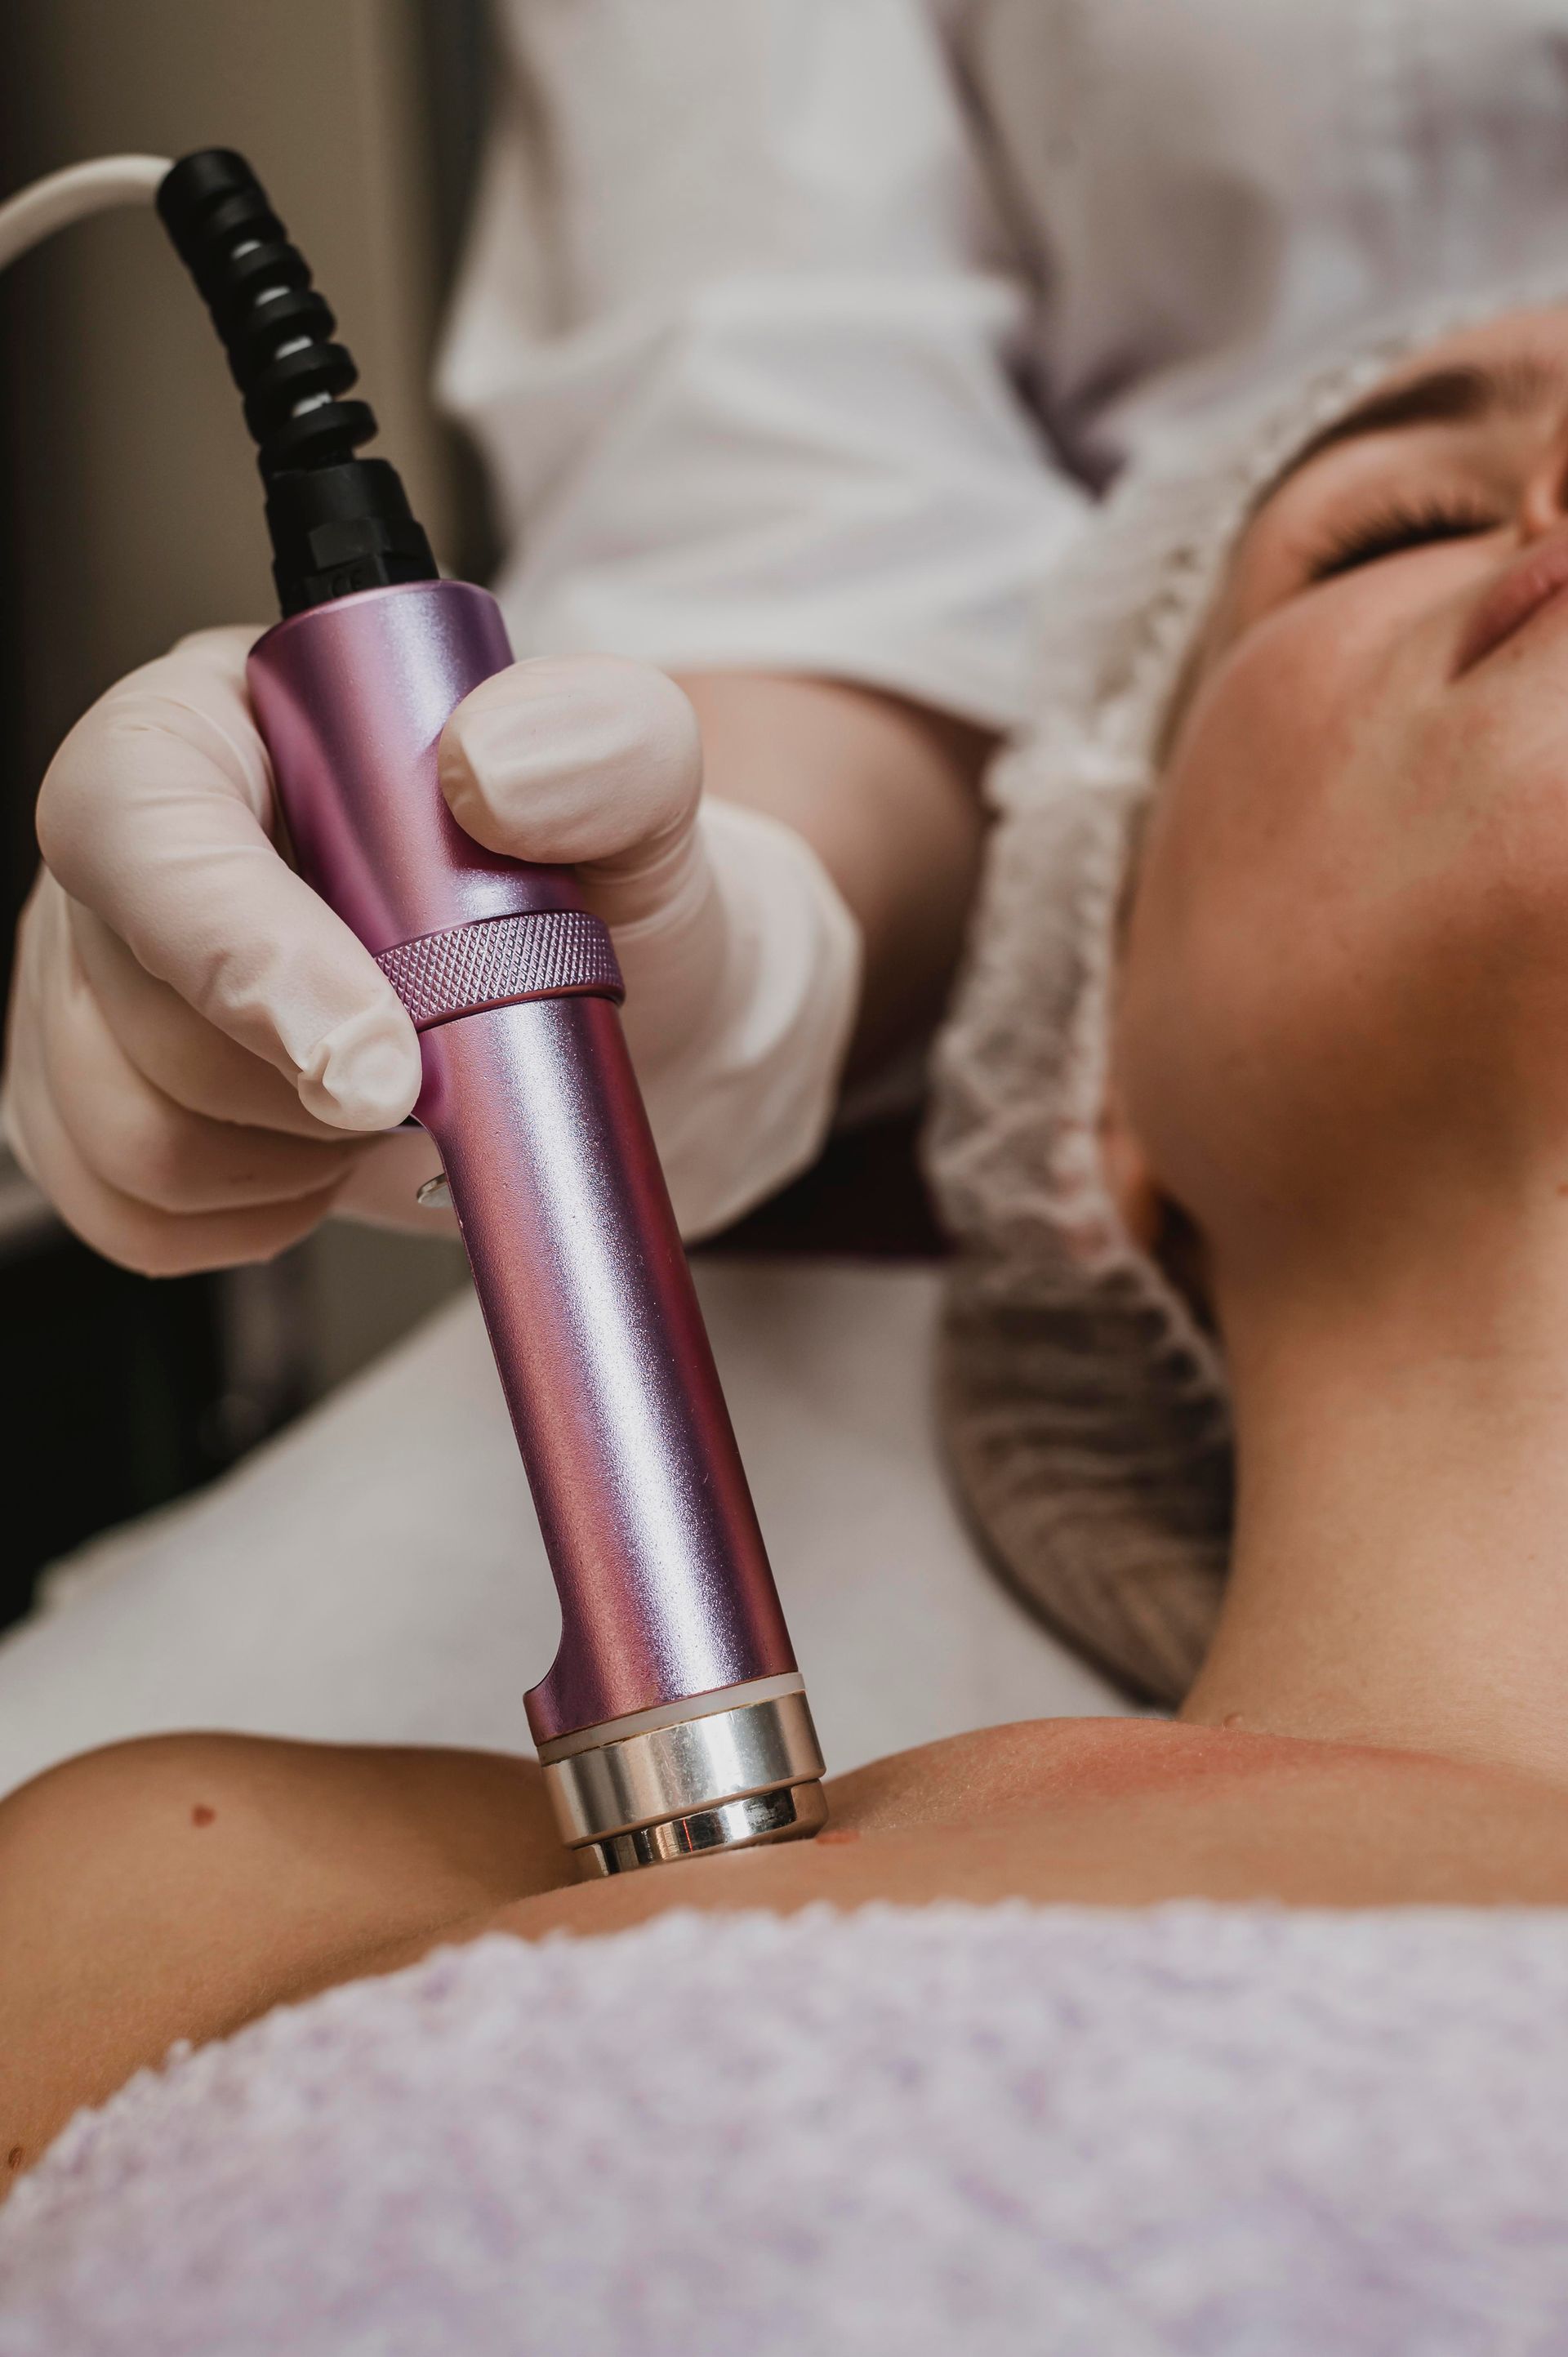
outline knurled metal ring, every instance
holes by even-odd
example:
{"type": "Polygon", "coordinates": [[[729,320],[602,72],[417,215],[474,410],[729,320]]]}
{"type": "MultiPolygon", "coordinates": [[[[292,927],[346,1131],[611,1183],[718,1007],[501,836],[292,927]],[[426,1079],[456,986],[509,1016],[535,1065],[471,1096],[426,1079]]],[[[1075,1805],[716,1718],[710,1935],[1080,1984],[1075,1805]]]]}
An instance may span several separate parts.
{"type": "Polygon", "coordinates": [[[542,997],[581,993],[623,998],[624,986],[608,931],[600,920],[583,911],[531,912],[481,920],[406,942],[380,953],[376,960],[420,1031],[460,1016],[542,997]]]}

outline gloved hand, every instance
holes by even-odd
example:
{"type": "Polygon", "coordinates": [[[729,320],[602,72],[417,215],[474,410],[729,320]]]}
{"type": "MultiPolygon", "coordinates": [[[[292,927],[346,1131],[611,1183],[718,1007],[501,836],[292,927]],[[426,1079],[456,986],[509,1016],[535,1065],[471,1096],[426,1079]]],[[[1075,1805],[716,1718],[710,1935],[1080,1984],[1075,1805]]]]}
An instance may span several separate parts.
{"type": "MultiPolygon", "coordinates": [[[[38,817],[45,866],[22,920],[8,1032],[4,1121],[18,1158],[76,1231],[112,1259],[168,1274],[267,1257],[300,1238],[332,1207],[424,1223],[413,1193],[437,1160],[422,1132],[384,1135],[412,1109],[421,1081],[417,1040],[402,1005],[368,952],[279,856],[269,763],[248,709],[243,662],[253,631],[201,632],[108,691],[68,737],[44,780],[38,817]]],[[[492,850],[576,866],[587,903],[610,925],[628,985],[626,1028],[684,1233],[722,1226],[809,1162],[824,1135],[856,1006],[859,931],[823,866],[792,830],[738,806],[700,802],[701,749],[693,709],[671,680],[643,664],[581,656],[524,662],[484,683],[455,713],[441,741],[440,780],[456,819],[492,850]]]]}

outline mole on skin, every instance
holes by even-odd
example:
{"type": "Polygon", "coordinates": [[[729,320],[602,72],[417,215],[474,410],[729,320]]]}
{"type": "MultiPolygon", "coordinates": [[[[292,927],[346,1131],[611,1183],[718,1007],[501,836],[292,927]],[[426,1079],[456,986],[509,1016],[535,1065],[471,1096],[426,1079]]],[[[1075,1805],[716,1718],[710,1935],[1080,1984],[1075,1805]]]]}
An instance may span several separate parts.
{"type": "Polygon", "coordinates": [[[205,1827],[214,1822],[216,1812],[209,1805],[199,1803],[192,1807],[190,1820],[193,1826],[205,1827]]]}

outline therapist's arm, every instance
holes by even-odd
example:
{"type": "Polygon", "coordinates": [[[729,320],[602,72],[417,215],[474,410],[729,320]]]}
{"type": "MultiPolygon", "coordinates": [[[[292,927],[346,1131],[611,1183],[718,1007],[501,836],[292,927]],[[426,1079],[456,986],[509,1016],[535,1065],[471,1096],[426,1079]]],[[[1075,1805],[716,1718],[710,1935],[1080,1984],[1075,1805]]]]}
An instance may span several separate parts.
{"type": "Polygon", "coordinates": [[[979,780],[996,738],[985,730],[886,693],[829,679],[741,671],[682,673],[679,681],[696,710],[703,739],[705,792],[720,800],[755,809],[792,827],[817,854],[861,929],[865,948],[863,995],[847,1067],[850,1076],[875,1069],[935,1019],[955,965],[978,870],[983,828],[979,780]]]}

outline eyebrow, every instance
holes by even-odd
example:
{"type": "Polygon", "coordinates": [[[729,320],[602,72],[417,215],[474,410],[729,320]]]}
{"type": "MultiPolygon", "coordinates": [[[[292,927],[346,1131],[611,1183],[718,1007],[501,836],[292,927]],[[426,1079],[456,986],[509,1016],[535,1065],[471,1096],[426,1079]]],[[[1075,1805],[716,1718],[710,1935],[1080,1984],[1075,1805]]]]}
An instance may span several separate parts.
{"type": "Polygon", "coordinates": [[[1496,415],[1528,415],[1550,394],[1562,395],[1563,385],[1560,371],[1541,360],[1521,358],[1495,367],[1462,364],[1439,367],[1395,386],[1377,391],[1307,439],[1265,487],[1258,505],[1325,451],[1352,440],[1427,425],[1478,423],[1496,415]]]}

